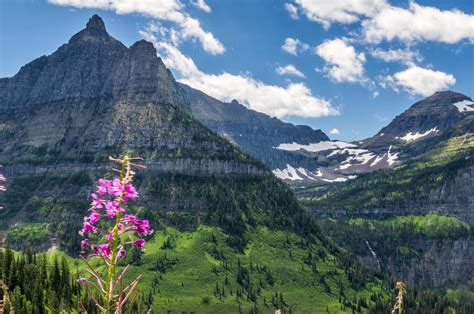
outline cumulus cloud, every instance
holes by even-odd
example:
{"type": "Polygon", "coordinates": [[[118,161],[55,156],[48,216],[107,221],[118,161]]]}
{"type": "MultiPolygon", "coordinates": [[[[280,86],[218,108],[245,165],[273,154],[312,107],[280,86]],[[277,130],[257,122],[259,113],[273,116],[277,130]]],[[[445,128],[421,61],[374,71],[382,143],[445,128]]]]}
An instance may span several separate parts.
{"type": "Polygon", "coordinates": [[[333,23],[349,24],[362,21],[362,36],[368,43],[379,43],[383,41],[390,41],[397,39],[407,43],[419,41],[432,41],[453,44],[465,40],[474,42],[474,15],[467,14],[457,9],[449,10],[441,10],[434,7],[419,5],[414,0],[409,0],[408,8],[394,6],[385,0],[294,0],[298,11],[305,15],[309,20],[322,24],[327,29],[333,23]]]}
{"type": "Polygon", "coordinates": [[[197,0],[195,1],[191,1],[191,4],[195,6],[203,11],[207,13],[210,13],[211,11],[211,9],[209,5],[203,0],[197,0]]]}
{"type": "Polygon", "coordinates": [[[442,10],[432,7],[418,5],[414,1],[410,1],[408,9],[392,6],[385,6],[374,16],[362,22],[362,32],[366,41],[372,43],[379,43],[383,41],[390,41],[397,39],[407,43],[419,41],[434,41],[452,44],[466,39],[474,43],[474,15],[469,15],[457,10],[442,10]]]}
{"type": "Polygon", "coordinates": [[[302,78],[306,77],[305,76],[301,71],[297,69],[294,65],[290,64],[284,67],[280,66],[276,68],[276,72],[280,75],[287,75],[296,76],[302,78]]]}
{"type": "Polygon", "coordinates": [[[284,43],[281,48],[282,48],[282,50],[288,53],[296,56],[298,53],[306,50],[309,49],[309,45],[300,41],[299,39],[290,38],[286,38],[284,43]]]}
{"type": "Polygon", "coordinates": [[[326,64],[323,70],[330,78],[337,82],[358,82],[362,83],[368,81],[364,74],[364,64],[366,60],[364,53],[357,53],[354,47],[348,44],[345,39],[337,38],[332,40],[327,40],[315,48],[315,53],[321,57],[326,63],[326,64]]]}
{"type": "Polygon", "coordinates": [[[428,96],[437,91],[443,90],[456,83],[456,80],[453,75],[444,72],[423,68],[416,66],[411,66],[405,70],[394,74],[386,76],[381,79],[380,85],[385,88],[389,87],[398,92],[400,88],[413,95],[417,95],[428,96]]]}
{"type": "Polygon", "coordinates": [[[316,22],[321,23],[325,29],[330,27],[331,23],[339,23],[348,24],[356,22],[362,17],[371,16],[384,7],[387,6],[387,2],[383,0],[303,0],[295,0],[295,2],[299,7],[301,12],[303,12],[309,20],[316,22]]]}
{"type": "Polygon", "coordinates": [[[179,74],[179,81],[198,89],[218,99],[225,101],[237,100],[252,109],[280,118],[290,116],[317,117],[340,114],[337,109],[333,108],[330,101],[312,94],[311,90],[304,83],[291,83],[286,86],[270,85],[243,74],[233,74],[226,72],[219,74],[209,74],[201,71],[190,57],[183,55],[179,49],[171,43],[156,38],[155,34],[146,29],[140,32],[143,37],[153,43],[162,58],[164,63],[179,74]]]}
{"type": "Polygon", "coordinates": [[[384,50],[377,48],[371,51],[370,50],[370,55],[375,58],[382,60],[386,62],[400,62],[407,65],[412,65],[416,62],[420,62],[424,59],[418,51],[414,51],[399,49],[394,49],[384,50]]]}
{"type": "Polygon", "coordinates": [[[298,13],[298,8],[293,4],[289,3],[285,3],[284,6],[285,6],[285,10],[290,14],[291,18],[296,19],[298,19],[299,18],[298,13]]]}
{"type": "Polygon", "coordinates": [[[333,128],[328,132],[331,134],[335,135],[340,134],[340,132],[337,128],[333,128]]]}
{"type": "MultiPolygon", "coordinates": [[[[133,0],[48,0],[49,3],[65,6],[70,6],[78,8],[101,9],[114,11],[118,14],[126,14],[137,13],[160,20],[174,23],[179,26],[180,32],[176,33],[180,40],[192,39],[198,40],[201,44],[204,50],[209,53],[215,55],[225,53],[225,48],[221,42],[210,32],[205,31],[198,20],[192,17],[184,11],[184,5],[178,0],[143,0],[139,1],[133,0]]],[[[196,3],[206,4],[202,0],[196,3]]]]}

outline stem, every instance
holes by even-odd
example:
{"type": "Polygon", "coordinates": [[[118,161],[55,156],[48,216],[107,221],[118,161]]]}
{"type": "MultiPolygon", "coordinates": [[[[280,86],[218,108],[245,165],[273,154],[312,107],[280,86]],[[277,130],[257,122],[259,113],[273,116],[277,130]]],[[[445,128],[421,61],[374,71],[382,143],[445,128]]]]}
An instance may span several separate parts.
{"type": "MultiPolygon", "coordinates": [[[[105,298],[106,303],[105,312],[106,314],[110,314],[112,310],[112,300],[114,284],[115,279],[116,263],[118,241],[119,223],[120,225],[121,214],[118,210],[116,217],[115,226],[113,230],[113,237],[111,251],[110,263],[108,271],[107,280],[107,292],[105,298]]],[[[122,160],[120,176],[120,181],[123,182],[126,173],[126,169],[128,162],[128,156],[125,156],[122,160]]],[[[118,201],[119,204],[118,209],[122,205],[122,201],[124,194],[123,190],[118,201]]]]}

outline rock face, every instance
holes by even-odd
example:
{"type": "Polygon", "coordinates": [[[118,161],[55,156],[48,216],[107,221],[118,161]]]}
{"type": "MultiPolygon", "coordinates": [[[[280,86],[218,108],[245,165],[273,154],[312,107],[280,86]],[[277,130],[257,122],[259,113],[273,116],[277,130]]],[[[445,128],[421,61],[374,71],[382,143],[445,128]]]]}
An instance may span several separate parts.
{"type": "Polygon", "coordinates": [[[431,240],[423,239],[416,239],[412,241],[413,245],[410,248],[420,253],[415,257],[401,258],[395,255],[391,256],[385,256],[382,262],[380,257],[367,251],[367,255],[357,256],[359,261],[366,266],[383,272],[393,277],[405,282],[427,287],[462,288],[468,288],[474,286],[474,270],[472,266],[472,261],[474,257],[474,240],[472,236],[455,239],[431,240]]]}
{"type": "Polygon", "coordinates": [[[388,125],[382,129],[373,137],[363,141],[364,143],[363,147],[375,149],[381,147],[385,148],[390,145],[402,144],[435,136],[449,129],[468,114],[472,114],[474,111],[461,111],[454,104],[460,103],[464,101],[472,103],[472,99],[460,93],[452,91],[437,92],[431,96],[417,102],[404,112],[398,116],[388,125]]]}
{"type": "MultiPolygon", "coordinates": [[[[222,197],[221,203],[237,194],[236,182],[248,180],[249,184],[259,184],[260,180],[270,180],[268,184],[286,190],[271,174],[263,164],[245,154],[192,117],[187,95],[157,55],[152,43],[140,40],[128,48],[109,35],[101,18],[94,15],[83,29],[51,55],[41,57],[22,67],[14,77],[0,79],[0,161],[9,180],[10,193],[0,196],[5,209],[0,212],[0,229],[8,227],[8,223],[66,221],[82,216],[94,179],[109,172],[111,166],[107,156],[117,156],[125,152],[144,158],[147,170],[140,175],[141,204],[151,204],[149,208],[190,212],[191,207],[195,214],[190,219],[196,225],[210,209],[231,211],[230,207],[217,208],[211,193],[227,189],[228,195],[222,197]],[[170,188],[169,194],[157,196],[156,185],[170,188]]],[[[243,208],[233,206],[236,213],[243,208]]],[[[179,219],[173,216],[173,220],[177,225],[179,219]]]]}
{"type": "Polygon", "coordinates": [[[241,158],[235,149],[189,116],[191,112],[185,93],[162,62],[151,43],[141,40],[128,48],[108,34],[100,17],[94,15],[89,21],[86,28],[78,33],[51,55],[41,57],[22,67],[14,77],[0,79],[0,163],[13,166],[8,171],[14,173],[20,164],[55,164],[77,162],[103,161],[107,154],[116,154],[125,150],[132,150],[154,164],[155,169],[189,171],[193,173],[220,173],[252,174],[266,172],[255,167],[255,162],[241,158]]]}
{"type": "Polygon", "coordinates": [[[262,161],[272,169],[284,167],[288,164],[298,167],[310,167],[315,164],[313,158],[300,154],[276,149],[280,144],[295,142],[305,144],[316,143],[330,140],[322,130],[314,130],[308,126],[285,123],[276,118],[272,118],[265,114],[251,110],[240,104],[235,100],[229,103],[222,102],[184,84],[180,84],[186,92],[189,99],[192,114],[205,125],[227,139],[241,149],[262,161]]]}

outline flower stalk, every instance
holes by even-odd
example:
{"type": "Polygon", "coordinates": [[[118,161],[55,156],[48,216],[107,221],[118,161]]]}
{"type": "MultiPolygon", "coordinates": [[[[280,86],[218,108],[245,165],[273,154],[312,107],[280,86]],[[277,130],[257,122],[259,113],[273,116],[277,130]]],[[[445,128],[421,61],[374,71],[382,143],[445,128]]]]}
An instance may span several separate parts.
{"type": "Polygon", "coordinates": [[[122,314],[127,301],[133,304],[138,292],[134,292],[142,275],[139,275],[124,289],[123,278],[128,269],[127,264],[117,277],[117,265],[120,260],[125,257],[127,248],[134,246],[144,252],[144,237],[152,233],[148,220],[140,219],[133,215],[126,213],[125,204],[139,196],[133,184],[133,180],[135,173],[132,168],[145,168],[138,164],[142,159],[125,156],[121,159],[109,157],[110,160],[120,164],[120,169],[112,169],[120,175],[112,180],[99,179],[96,192],[91,195],[92,201],[88,216],[84,217],[83,228],[79,233],[84,237],[81,243],[82,251],[91,250],[90,257],[97,257],[106,265],[106,274],[102,277],[86,258],[81,257],[87,267],[87,271],[92,281],[80,277],[79,282],[87,286],[86,291],[90,291],[89,287],[98,293],[102,297],[92,299],[101,313],[110,314],[122,314]],[[95,243],[91,244],[91,239],[95,240],[95,243]]]}
{"type": "Polygon", "coordinates": [[[406,284],[402,282],[397,282],[396,284],[396,288],[398,291],[398,293],[395,299],[396,299],[396,302],[393,309],[391,313],[394,314],[398,311],[398,314],[402,314],[403,312],[404,295],[406,292],[406,284]]]}

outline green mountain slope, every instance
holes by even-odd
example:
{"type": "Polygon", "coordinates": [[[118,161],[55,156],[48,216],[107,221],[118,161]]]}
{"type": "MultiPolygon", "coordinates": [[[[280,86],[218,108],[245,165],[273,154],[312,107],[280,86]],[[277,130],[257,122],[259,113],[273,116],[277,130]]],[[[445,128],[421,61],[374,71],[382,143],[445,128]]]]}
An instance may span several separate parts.
{"type": "MultiPolygon", "coordinates": [[[[344,209],[350,212],[356,212],[361,209],[381,209],[382,213],[385,208],[389,214],[391,206],[401,210],[408,207],[413,209],[424,202],[428,202],[432,192],[455,178],[459,172],[472,166],[474,161],[474,137],[472,133],[466,133],[462,135],[457,135],[439,143],[426,152],[419,155],[400,166],[362,175],[346,184],[327,189],[304,189],[297,192],[303,205],[318,210],[329,210],[344,209]]],[[[468,221],[469,212],[467,212],[463,214],[468,221]]],[[[437,199],[440,205],[444,199],[437,199]]],[[[422,213],[424,208],[419,208],[422,213]]]]}
{"type": "Polygon", "coordinates": [[[473,116],[469,115],[457,122],[440,136],[407,145],[403,152],[408,159],[403,165],[362,175],[352,181],[335,186],[304,189],[297,191],[300,202],[319,218],[318,224],[324,232],[340,245],[357,256],[364,265],[408,282],[430,287],[472,289],[474,283],[472,275],[474,269],[471,261],[474,257],[473,222],[474,224],[472,188],[474,181],[474,155],[473,116]]]}

